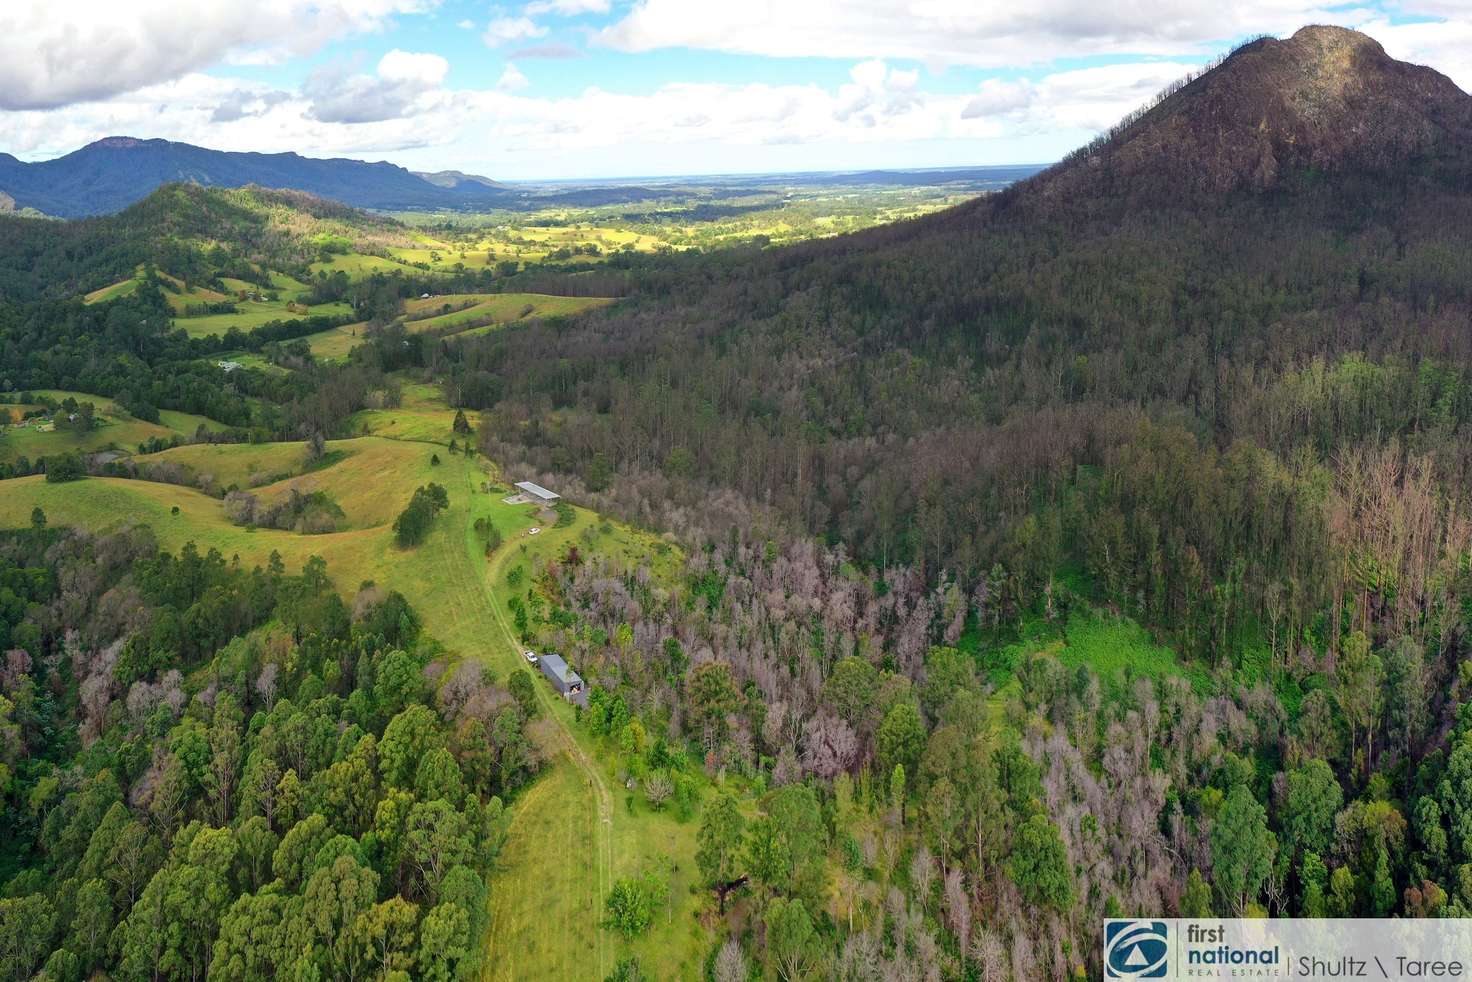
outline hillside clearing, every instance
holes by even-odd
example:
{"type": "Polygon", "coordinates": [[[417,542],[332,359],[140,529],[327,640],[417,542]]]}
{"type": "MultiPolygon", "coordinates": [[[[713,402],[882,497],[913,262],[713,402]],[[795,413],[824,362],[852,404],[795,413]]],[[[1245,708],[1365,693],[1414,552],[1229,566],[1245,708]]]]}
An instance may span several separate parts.
{"type": "Polygon", "coordinates": [[[555,316],[569,316],[612,303],[613,299],[556,296],[524,293],[479,295],[459,295],[406,301],[406,314],[421,313],[441,308],[454,308],[469,303],[461,309],[449,309],[443,314],[405,321],[410,332],[443,331],[461,325],[480,325],[488,318],[495,323],[511,322],[522,319],[555,316]]]}

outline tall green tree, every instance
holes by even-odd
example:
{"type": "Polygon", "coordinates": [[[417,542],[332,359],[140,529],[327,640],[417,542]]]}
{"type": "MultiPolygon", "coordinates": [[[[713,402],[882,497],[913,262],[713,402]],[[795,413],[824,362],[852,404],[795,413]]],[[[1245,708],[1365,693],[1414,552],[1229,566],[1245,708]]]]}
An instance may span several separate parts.
{"type": "Polygon", "coordinates": [[[1374,733],[1379,724],[1384,698],[1382,662],[1372,649],[1370,639],[1362,631],[1355,631],[1344,637],[1335,668],[1335,690],[1336,700],[1350,729],[1351,747],[1360,755],[1359,741],[1363,740],[1363,765],[1367,775],[1373,763],[1374,733]]]}
{"type": "Polygon", "coordinates": [[[1335,818],[1343,804],[1343,793],[1331,768],[1322,760],[1312,759],[1285,774],[1285,789],[1281,809],[1280,823],[1283,849],[1292,858],[1307,852],[1325,854],[1331,845],[1335,818]]]}
{"type": "Polygon", "coordinates": [[[902,701],[895,704],[885,716],[876,733],[876,763],[881,773],[889,773],[897,765],[901,765],[907,775],[916,773],[919,759],[925,748],[926,730],[918,708],[910,701],[902,701]]]}
{"type": "Polygon", "coordinates": [[[768,950],[779,978],[787,982],[797,982],[808,977],[815,968],[820,955],[814,925],[802,901],[798,899],[775,898],[768,906],[765,918],[768,950]]]}
{"type": "Polygon", "coordinates": [[[1276,838],[1267,826],[1266,811],[1244,783],[1232,787],[1213,824],[1210,839],[1215,884],[1226,904],[1237,916],[1241,916],[1249,903],[1255,900],[1263,883],[1271,873],[1278,846],[1276,838]]]}
{"type": "Polygon", "coordinates": [[[1010,876],[1028,903],[1061,911],[1066,910],[1073,897],[1072,879],[1065,846],[1056,826],[1040,813],[1032,816],[1017,830],[1009,867],[1010,876]]]}
{"type": "Polygon", "coordinates": [[[706,805],[697,837],[696,862],[705,880],[717,893],[722,915],[727,895],[740,876],[743,857],[742,847],[746,823],[736,799],[730,793],[720,793],[706,805]]]}
{"type": "Polygon", "coordinates": [[[687,678],[685,689],[687,713],[690,728],[709,750],[725,742],[729,729],[727,718],[741,706],[741,698],[729,665],[723,661],[704,662],[692,670],[687,678]]]}
{"type": "Polygon", "coordinates": [[[426,913],[419,926],[419,941],[415,961],[417,972],[416,977],[431,982],[450,982],[460,977],[461,968],[471,961],[470,919],[465,909],[456,903],[444,902],[434,907],[426,913]]]}

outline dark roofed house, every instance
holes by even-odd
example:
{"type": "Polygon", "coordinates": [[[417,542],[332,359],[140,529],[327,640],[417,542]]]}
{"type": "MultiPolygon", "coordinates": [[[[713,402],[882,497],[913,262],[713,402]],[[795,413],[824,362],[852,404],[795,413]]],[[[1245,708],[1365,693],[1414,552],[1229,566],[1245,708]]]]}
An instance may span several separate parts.
{"type": "Polygon", "coordinates": [[[528,498],[543,505],[549,505],[560,499],[560,495],[531,482],[522,481],[515,484],[516,488],[528,498]]]}
{"type": "Polygon", "coordinates": [[[586,705],[585,684],[579,675],[570,668],[562,657],[553,653],[540,655],[537,663],[543,673],[563,697],[582,705],[586,705]]]}

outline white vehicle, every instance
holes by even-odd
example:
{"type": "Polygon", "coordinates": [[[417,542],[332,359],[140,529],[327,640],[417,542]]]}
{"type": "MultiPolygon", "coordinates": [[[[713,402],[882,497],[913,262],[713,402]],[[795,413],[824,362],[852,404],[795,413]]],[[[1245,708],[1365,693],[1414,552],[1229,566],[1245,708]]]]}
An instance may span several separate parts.
{"type": "Polygon", "coordinates": [[[541,531],[540,527],[533,527],[528,530],[527,535],[536,535],[541,531]]]}
{"type": "Polygon", "coordinates": [[[528,663],[535,664],[538,660],[538,656],[532,651],[528,650],[524,652],[524,657],[528,663]]]}

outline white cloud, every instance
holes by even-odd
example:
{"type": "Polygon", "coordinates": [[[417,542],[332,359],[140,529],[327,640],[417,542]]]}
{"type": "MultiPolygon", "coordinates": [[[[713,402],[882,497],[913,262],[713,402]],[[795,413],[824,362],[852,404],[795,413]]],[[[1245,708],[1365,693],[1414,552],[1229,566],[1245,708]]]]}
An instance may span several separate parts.
{"type": "Polygon", "coordinates": [[[1192,71],[1197,65],[1175,62],[1146,62],[1118,64],[1049,74],[1036,81],[1024,79],[1012,81],[988,79],[962,111],[966,118],[1003,120],[1028,131],[1061,130],[1098,132],[1107,129],[1128,113],[1146,103],[1168,85],[1192,71]]]}
{"type": "Polygon", "coordinates": [[[434,145],[444,167],[484,159],[487,148],[514,147],[518,153],[583,151],[642,144],[652,148],[680,145],[754,147],[818,142],[881,144],[890,140],[994,137],[1003,132],[996,121],[961,116],[969,96],[925,94],[917,88],[917,74],[874,62],[855,66],[849,82],[832,89],[814,85],[670,83],[644,95],[618,94],[594,87],[567,98],[531,98],[516,89],[521,72],[509,63],[497,90],[452,90],[444,87],[445,65],[411,52],[390,52],[372,74],[329,70],[311,77],[298,93],[282,93],[257,83],[195,75],[119,97],[50,111],[0,112],[0,144],[30,158],[66,152],[106,134],[157,136],[226,149],[363,155],[434,145]]]}
{"type": "Polygon", "coordinates": [[[252,116],[258,116],[268,111],[274,106],[290,99],[292,94],[282,91],[260,91],[241,88],[230,93],[216,105],[210,116],[210,123],[229,123],[252,116]]]}
{"type": "MultiPolygon", "coordinates": [[[[1432,66],[1447,75],[1465,91],[1472,92],[1472,20],[1464,18],[1439,22],[1413,22],[1393,25],[1383,21],[1371,22],[1364,29],[1382,43],[1391,56],[1399,59],[1432,66]]],[[[1466,15],[1467,9],[1462,6],[1461,12],[1466,15]]]]}
{"type": "Polygon", "coordinates": [[[1035,98],[1036,87],[1029,79],[1011,80],[992,78],[984,81],[979,87],[979,93],[969,101],[962,114],[967,118],[984,118],[1012,113],[1029,107],[1035,98]]]}
{"type": "Polygon", "coordinates": [[[546,14],[552,14],[560,16],[575,16],[593,13],[607,13],[611,8],[610,0],[535,0],[527,4],[523,11],[530,16],[538,16],[546,14]]]}
{"type": "Polygon", "coordinates": [[[72,0],[58,3],[41,0],[12,0],[0,6],[0,109],[48,108],[112,96],[173,79],[224,61],[258,64],[313,52],[335,37],[382,29],[394,15],[424,10],[435,0],[273,0],[252,4],[200,2],[183,4],[174,0],[72,0]]]}
{"type": "Polygon", "coordinates": [[[1400,0],[1393,5],[1399,13],[1410,16],[1421,16],[1452,17],[1465,15],[1469,12],[1466,0],[1400,0]]]}
{"type": "Polygon", "coordinates": [[[597,34],[600,43],[634,53],[678,46],[766,56],[913,59],[935,65],[962,64],[988,67],[1045,63],[1060,58],[1108,54],[1171,55],[1211,53],[1224,39],[1260,32],[1283,33],[1308,23],[1350,23],[1367,19],[1364,11],[1349,11],[1333,0],[1156,0],[1152,2],[1102,3],[1097,0],[1034,0],[1024,4],[956,0],[726,0],[638,0],[624,18],[597,34]]]}
{"type": "Polygon", "coordinates": [[[463,19],[458,21],[456,26],[463,30],[473,30],[475,26],[474,21],[467,19],[463,19]]]}
{"type": "Polygon", "coordinates": [[[839,89],[835,118],[842,122],[855,121],[866,127],[874,127],[889,119],[923,106],[925,98],[916,88],[919,76],[918,70],[904,71],[889,68],[882,60],[869,60],[855,66],[850,73],[852,81],[839,89]]]}
{"type": "Polygon", "coordinates": [[[543,99],[496,93],[467,93],[461,107],[493,142],[525,151],[590,150],[635,142],[658,147],[691,144],[755,147],[787,143],[863,143],[936,138],[988,138],[1001,132],[995,121],[962,118],[967,96],[925,94],[916,89],[916,74],[873,62],[854,67],[851,81],[833,90],[814,85],[671,83],[645,95],[617,94],[593,87],[573,98],[543,99]]]}
{"type": "Polygon", "coordinates": [[[404,117],[413,110],[422,109],[425,98],[436,96],[448,71],[448,61],[437,54],[406,52],[395,48],[384,55],[378,63],[376,75],[348,74],[334,68],[321,70],[310,77],[302,91],[310,101],[309,115],[320,122],[355,124],[385,121],[404,117]]]}
{"type": "Polygon", "coordinates": [[[449,68],[448,61],[442,56],[431,53],[416,53],[394,49],[384,55],[378,65],[378,75],[385,80],[415,84],[426,88],[437,86],[444,80],[449,68]]]}
{"type": "MultiPolygon", "coordinates": [[[[1133,59],[1122,63],[1062,71],[1009,73],[964,91],[936,91],[924,83],[923,71],[882,58],[852,59],[847,78],[839,84],[728,84],[672,81],[648,92],[621,93],[594,86],[572,96],[546,98],[527,88],[520,54],[508,54],[500,78],[492,89],[466,90],[450,87],[449,64],[437,54],[395,49],[368,66],[337,62],[288,92],[279,84],[187,73],[175,80],[50,111],[0,111],[0,147],[29,158],[56,155],[106,135],[156,136],[226,149],[393,158],[426,169],[456,168],[502,174],[660,173],[687,167],[761,169],[825,166],[917,166],[934,163],[1049,159],[1111,124],[1195,66],[1194,61],[1133,59]]],[[[1462,20],[1431,25],[1374,23],[1368,28],[1393,54],[1436,65],[1466,85],[1472,74],[1472,24],[1462,20]]]]}
{"type": "Polygon", "coordinates": [[[505,67],[496,84],[497,89],[504,92],[513,92],[527,88],[531,83],[514,63],[508,63],[505,67]]]}
{"type": "Polygon", "coordinates": [[[509,56],[522,60],[535,59],[558,60],[568,60],[579,59],[585,56],[582,51],[569,45],[556,43],[522,47],[512,51],[509,56]]]}
{"type": "Polygon", "coordinates": [[[511,42],[528,40],[542,37],[547,34],[547,28],[538,25],[528,17],[501,17],[493,19],[482,36],[486,44],[493,47],[511,42]]]}

